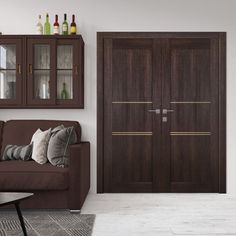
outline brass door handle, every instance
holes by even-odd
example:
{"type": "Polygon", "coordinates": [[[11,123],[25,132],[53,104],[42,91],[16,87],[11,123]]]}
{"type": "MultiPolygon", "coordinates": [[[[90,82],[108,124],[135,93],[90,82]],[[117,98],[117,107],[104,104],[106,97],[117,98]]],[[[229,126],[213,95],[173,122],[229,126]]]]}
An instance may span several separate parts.
{"type": "Polygon", "coordinates": [[[171,112],[174,112],[174,110],[164,109],[162,109],[162,114],[167,114],[171,112]]]}
{"type": "Polygon", "coordinates": [[[160,114],[160,109],[150,109],[152,110],[148,110],[148,112],[152,112],[158,114],[160,114]]]}

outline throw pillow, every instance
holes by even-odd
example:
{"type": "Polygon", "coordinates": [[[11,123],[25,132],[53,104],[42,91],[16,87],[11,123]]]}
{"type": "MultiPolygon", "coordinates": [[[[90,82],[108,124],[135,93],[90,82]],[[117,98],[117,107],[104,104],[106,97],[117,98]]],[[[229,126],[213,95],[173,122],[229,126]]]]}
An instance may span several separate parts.
{"type": "Polygon", "coordinates": [[[28,144],[30,145],[19,146],[15,145],[7,145],[5,148],[3,155],[2,160],[21,160],[26,161],[31,159],[32,151],[32,144],[28,144]]]}
{"type": "Polygon", "coordinates": [[[74,127],[70,127],[66,128],[63,126],[59,126],[52,130],[51,135],[51,137],[49,141],[48,148],[47,156],[50,163],[55,166],[62,167],[67,167],[68,165],[68,146],[77,142],[77,136],[74,127]]]}
{"type": "Polygon", "coordinates": [[[33,136],[32,135],[31,143],[33,143],[32,158],[34,160],[38,163],[41,164],[45,164],[47,161],[47,153],[48,143],[50,138],[51,132],[51,127],[49,130],[43,131],[39,129],[35,132],[33,136]]]}

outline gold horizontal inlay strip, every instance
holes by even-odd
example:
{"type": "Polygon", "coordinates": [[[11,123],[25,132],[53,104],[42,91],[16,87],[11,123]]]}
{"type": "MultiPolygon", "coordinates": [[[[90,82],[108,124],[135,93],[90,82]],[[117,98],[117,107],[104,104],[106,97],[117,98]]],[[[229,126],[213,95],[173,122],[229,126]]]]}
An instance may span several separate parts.
{"type": "Polygon", "coordinates": [[[212,134],[169,134],[172,136],[209,136],[212,134]]]}
{"type": "Polygon", "coordinates": [[[169,102],[172,104],[209,104],[212,102],[208,101],[178,101],[180,102],[174,101],[169,102]]]}
{"type": "Polygon", "coordinates": [[[132,132],[125,132],[127,131],[121,132],[115,131],[111,133],[153,133],[150,131],[144,131],[136,132],[130,131],[132,132]]]}
{"type": "Polygon", "coordinates": [[[152,102],[150,101],[113,101],[112,104],[152,104],[152,102]]]}
{"type": "Polygon", "coordinates": [[[134,135],[140,135],[138,136],[145,135],[152,135],[152,132],[112,132],[112,135],[118,135],[122,136],[122,135],[126,136],[131,135],[129,136],[134,135]]]}
{"type": "Polygon", "coordinates": [[[183,136],[184,135],[195,136],[199,135],[197,136],[211,135],[211,132],[170,132],[170,135],[175,136],[180,135],[178,136],[182,135],[183,136]]]}

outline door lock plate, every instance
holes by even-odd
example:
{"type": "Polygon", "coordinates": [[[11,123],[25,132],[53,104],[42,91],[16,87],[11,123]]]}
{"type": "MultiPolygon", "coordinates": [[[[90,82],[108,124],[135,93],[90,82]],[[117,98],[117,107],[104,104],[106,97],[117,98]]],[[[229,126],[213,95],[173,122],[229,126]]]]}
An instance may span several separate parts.
{"type": "Polygon", "coordinates": [[[162,122],[167,122],[168,118],[167,120],[167,117],[162,117],[162,122]]]}

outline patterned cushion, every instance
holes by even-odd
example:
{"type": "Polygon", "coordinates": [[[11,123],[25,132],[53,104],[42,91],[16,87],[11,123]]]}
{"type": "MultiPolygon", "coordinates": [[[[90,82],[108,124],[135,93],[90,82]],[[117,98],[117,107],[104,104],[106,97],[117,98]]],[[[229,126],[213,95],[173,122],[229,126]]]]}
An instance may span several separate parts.
{"type": "Polygon", "coordinates": [[[15,145],[7,145],[4,151],[3,155],[2,160],[22,160],[26,161],[31,159],[32,151],[32,144],[28,144],[30,145],[19,146],[15,145]]]}

